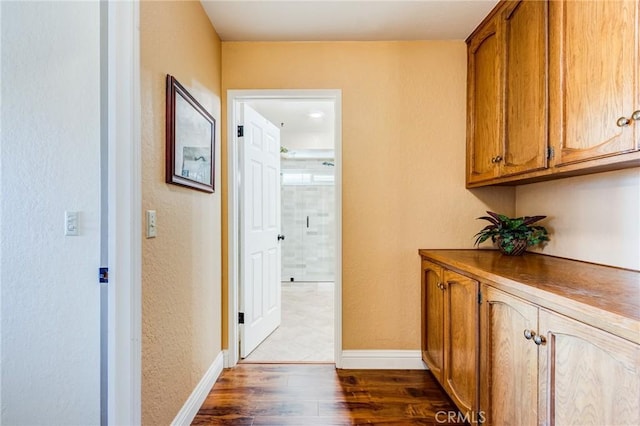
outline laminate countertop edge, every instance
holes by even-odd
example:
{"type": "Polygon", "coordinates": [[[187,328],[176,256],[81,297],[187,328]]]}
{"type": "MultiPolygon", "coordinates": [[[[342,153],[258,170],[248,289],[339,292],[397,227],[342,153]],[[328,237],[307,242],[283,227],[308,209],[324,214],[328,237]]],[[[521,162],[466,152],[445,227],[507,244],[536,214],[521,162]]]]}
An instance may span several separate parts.
{"type": "MultiPolygon", "coordinates": [[[[525,253],[526,259],[508,256],[503,261],[511,263],[516,272],[503,273],[486,264],[503,260],[500,253],[495,250],[469,249],[454,250],[444,249],[420,249],[418,252],[421,257],[453,271],[464,275],[535,304],[541,307],[608,332],[640,345],[640,272],[620,269],[534,253],[525,253]],[[547,271],[542,285],[532,284],[536,277],[534,272],[527,270],[527,263],[538,262],[574,266],[578,269],[588,269],[590,273],[597,270],[603,278],[610,274],[615,275],[617,286],[623,286],[623,296],[607,292],[599,287],[595,295],[590,295],[588,287],[600,284],[592,281],[583,288],[576,278],[567,286],[560,282],[549,283],[548,275],[553,275],[553,271],[547,271]],[[519,275],[525,278],[520,280],[519,275]]],[[[501,269],[508,269],[500,262],[501,269]]],[[[585,281],[589,281],[589,277],[582,277],[585,281]]]]}

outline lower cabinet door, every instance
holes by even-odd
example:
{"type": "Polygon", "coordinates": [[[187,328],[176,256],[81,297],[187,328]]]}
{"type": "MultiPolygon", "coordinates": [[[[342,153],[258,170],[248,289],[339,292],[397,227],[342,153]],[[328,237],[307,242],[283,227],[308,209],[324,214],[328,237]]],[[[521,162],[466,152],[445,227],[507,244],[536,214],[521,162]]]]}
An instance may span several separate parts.
{"type": "Polygon", "coordinates": [[[540,365],[540,414],[542,418],[541,424],[556,425],[640,425],[640,346],[595,328],[552,312],[540,308],[539,321],[539,328],[545,340],[542,347],[540,365]]]}
{"type": "Polygon", "coordinates": [[[422,358],[438,381],[442,384],[443,380],[442,374],[444,366],[444,294],[442,280],[443,269],[439,266],[427,261],[422,260],[422,288],[421,292],[422,320],[422,358]]]}
{"type": "Polygon", "coordinates": [[[480,414],[484,419],[486,424],[500,426],[504,425],[533,426],[538,424],[538,347],[533,341],[533,336],[537,329],[538,307],[488,286],[483,286],[483,301],[481,305],[481,365],[480,414]]]}
{"type": "Polygon", "coordinates": [[[444,386],[451,398],[461,411],[473,422],[478,408],[479,354],[479,303],[478,299],[479,285],[477,281],[445,269],[444,274],[445,320],[445,346],[444,386]]]}

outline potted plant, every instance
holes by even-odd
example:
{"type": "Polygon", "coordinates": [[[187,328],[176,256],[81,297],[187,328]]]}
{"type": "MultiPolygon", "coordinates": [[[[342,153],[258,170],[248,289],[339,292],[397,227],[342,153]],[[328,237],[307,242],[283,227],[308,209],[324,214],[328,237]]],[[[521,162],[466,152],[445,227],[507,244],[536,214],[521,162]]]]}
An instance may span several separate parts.
{"type": "Polygon", "coordinates": [[[548,233],[545,227],[532,224],[547,217],[545,216],[527,216],[515,218],[510,218],[504,215],[498,214],[493,212],[487,211],[488,216],[484,216],[477,218],[489,221],[490,223],[475,235],[476,240],[474,245],[478,245],[490,238],[498,247],[501,252],[508,255],[519,255],[523,254],[528,246],[540,245],[549,240],[548,233]]]}

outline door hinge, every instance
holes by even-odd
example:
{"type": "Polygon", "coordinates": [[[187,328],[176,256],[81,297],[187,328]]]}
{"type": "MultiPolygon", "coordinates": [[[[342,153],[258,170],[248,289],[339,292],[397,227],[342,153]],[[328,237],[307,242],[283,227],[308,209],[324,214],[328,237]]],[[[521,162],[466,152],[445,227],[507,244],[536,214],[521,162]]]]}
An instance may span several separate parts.
{"type": "Polygon", "coordinates": [[[554,148],[552,147],[548,147],[547,150],[547,159],[550,159],[554,157],[555,153],[554,148]]]}
{"type": "Polygon", "coordinates": [[[244,324],[244,314],[243,312],[239,312],[238,315],[238,320],[239,324],[244,324]]]}
{"type": "Polygon", "coordinates": [[[482,304],[482,293],[480,290],[478,293],[478,304],[482,304]]]}
{"type": "Polygon", "coordinates": [[[243,137],[244,135],[244,127],[243,125],[239,125],[238,127],[237,125],[237,137],[243,137]]]}
{"type": "Polygon", "coordinates": [[[107,267],[103,267],[99,268],[99,282],[102,283],[108,283],[108,274],[109,272],[107,267]]]}

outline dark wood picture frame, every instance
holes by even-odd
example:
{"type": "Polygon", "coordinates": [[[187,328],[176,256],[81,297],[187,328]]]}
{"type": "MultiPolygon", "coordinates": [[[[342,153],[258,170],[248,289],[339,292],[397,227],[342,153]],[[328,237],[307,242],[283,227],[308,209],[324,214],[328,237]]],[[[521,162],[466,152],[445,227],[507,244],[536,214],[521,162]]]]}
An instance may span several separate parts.
{"type": "Polygon", "coordinates": [[[215,120],[173,76],[167,74],[166,85],[166,182],[192,188],[204,192],[213,193],[215,189],[215,120]]]}

